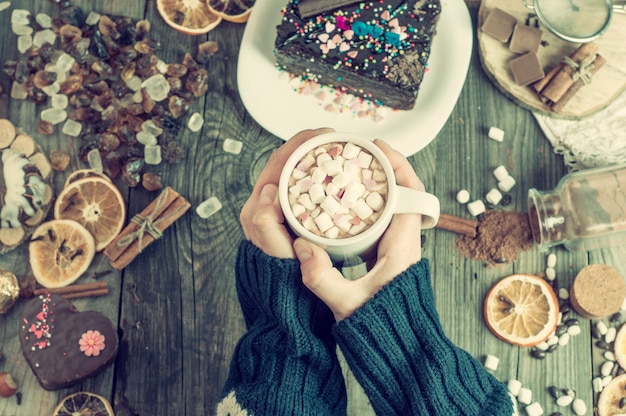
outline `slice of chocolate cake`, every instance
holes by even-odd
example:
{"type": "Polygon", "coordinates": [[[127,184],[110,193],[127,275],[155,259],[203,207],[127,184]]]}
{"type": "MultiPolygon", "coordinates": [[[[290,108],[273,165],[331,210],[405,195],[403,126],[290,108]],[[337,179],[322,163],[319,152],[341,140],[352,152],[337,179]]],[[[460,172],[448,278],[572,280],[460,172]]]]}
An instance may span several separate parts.
{"type": "Polygon", "coordinates": [[[292,0],[282,9],[283,17],[278,27],[274,50],[278,67],[300,77],[373,101],[377,104],[404,110],[413,109],[426,68],[438,18],[441,12],[440,0],[321,1],[317,0],[292,0]]]}

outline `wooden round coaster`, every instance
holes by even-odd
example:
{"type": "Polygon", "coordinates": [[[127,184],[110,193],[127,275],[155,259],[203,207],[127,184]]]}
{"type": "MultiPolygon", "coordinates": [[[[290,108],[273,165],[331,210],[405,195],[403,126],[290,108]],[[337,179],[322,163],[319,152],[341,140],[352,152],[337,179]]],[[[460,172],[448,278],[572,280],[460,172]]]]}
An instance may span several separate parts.
{"type": "Polygon", "coordinates": [[[8,226],[4,218],[0,226],[0,255],[18,246],[30,237],[35,228],[44,221],[52,203],[53,197],[52,179],[53,173],[49,160],[43,151],[31,137],[22,133],[8,119],[0,119],[0,152],[3,168],[0,172],[0,187],[2,194],[3,207],[8,205],[4,194],[8,190],[7,181],[10,181],[12,187],[16,186],[16,179],[24,181],[23,187],[26,191],[27,186],[26,182],[30,176],[36,176],[44,182],[43,195],[33,195],[41,190],[23,194],[26,200],[38,198],[41,203],[38,207],[29,212],[21,207],[18,208],[18,214],[19,226],[8,226]],[[16,171],[7,172],[11,169],[16,171]],[[9,160],[13,162],[4,163],[9,160]]]}
{"type": "Polygon", "coordinates": [[[626,282],[618,270],[610,266],[602,264],[593,264],[585,267],[578,273],[570,290],[570,301],[575,310],[582,316],[589,319],[598,319],[611,315],[620,309],[626,296],[626,282]]]}
{"type": "Polygon", "coordinates": [[[561,112],[555,113],[542,101],[530,86],[519,86],[515,81],[509,67],[509,62],[520,55],[510,51],[508,43],[503,43],[480,29],[489,14],[494,8],[498,8],[515,17],[520,25],[528,22],[534,26],[536,21],[542,32],[542,42],[537,53],[540,62],[546,73],[565,58],[573,53],[581,45],[564,41],[553,34],[532,16],[533,11],[525,7],[522,0],[483,0],[479,8],[477,31],[479,53],[484,70],[492,81],[504,94],[523,107],[554,117],[570,119],[579,119],[590,115],[606,107],[626,89],[626,49],[623,42],[626,37],[626,14],[614,13],[610,27],[602,36],[594,41],[599,47],[598,53],[607,61],[592,78],[591,83],[582,87],[561,112]]]}

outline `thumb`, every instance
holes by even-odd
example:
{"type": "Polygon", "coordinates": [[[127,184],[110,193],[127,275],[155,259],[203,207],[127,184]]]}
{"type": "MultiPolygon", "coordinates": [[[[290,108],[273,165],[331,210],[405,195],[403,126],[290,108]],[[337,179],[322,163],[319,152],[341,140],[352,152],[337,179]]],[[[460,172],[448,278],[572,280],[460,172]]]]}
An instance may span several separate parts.
{"type": "Polygon", "coordinates": [[[333,265],[327,253],[320,247],[301,238],[297,238],[294,243],[294,250],[300,263],[303,284],[331,309],[337,321],[346,317],[346,313],[352,312],[345,310],[345,297],[351,293],[351,282],[343,277],[343,276],[333,265]]]}

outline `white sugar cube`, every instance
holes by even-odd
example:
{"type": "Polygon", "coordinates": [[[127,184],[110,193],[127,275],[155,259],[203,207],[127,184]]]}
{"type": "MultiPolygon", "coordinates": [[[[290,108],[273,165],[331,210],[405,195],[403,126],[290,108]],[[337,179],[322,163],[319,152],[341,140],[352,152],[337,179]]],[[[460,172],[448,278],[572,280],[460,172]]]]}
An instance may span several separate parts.
{"type": "Polygon", "coordinates": [[[243,147],[243,142],[229,138],[225,138],[223,145],[223,150],[228,153],[235,154],[240,154],[243,147]]]}
{"type": "Polygon", "coordinates": [[[500,142],[502,142],[504,138],[504,131],[496,127],[490,127],[488,134],[488,137],[493,140],[500,142]]]}

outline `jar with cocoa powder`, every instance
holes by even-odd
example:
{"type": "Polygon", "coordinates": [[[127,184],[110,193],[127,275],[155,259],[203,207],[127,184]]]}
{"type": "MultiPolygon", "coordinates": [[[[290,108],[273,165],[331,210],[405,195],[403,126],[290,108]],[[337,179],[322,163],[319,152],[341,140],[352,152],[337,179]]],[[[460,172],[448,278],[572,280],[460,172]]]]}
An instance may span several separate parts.
{"type": "Polygon", "coordinates": [[[564,176],[552,191],[541,191],[530,189],[528,195],[529,218],[535,242],[543,249],[562,244],[570,251],[592,250],[626,243],[626,164],[588,169],[570,173],[564,176]]]}

